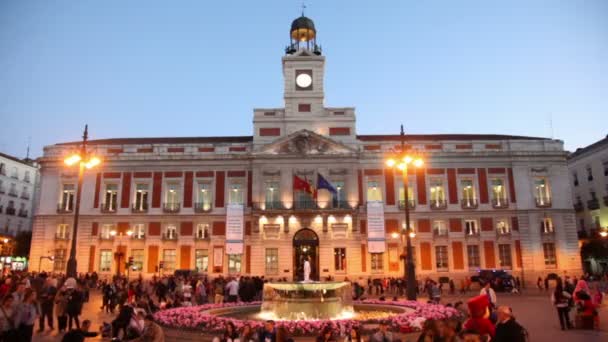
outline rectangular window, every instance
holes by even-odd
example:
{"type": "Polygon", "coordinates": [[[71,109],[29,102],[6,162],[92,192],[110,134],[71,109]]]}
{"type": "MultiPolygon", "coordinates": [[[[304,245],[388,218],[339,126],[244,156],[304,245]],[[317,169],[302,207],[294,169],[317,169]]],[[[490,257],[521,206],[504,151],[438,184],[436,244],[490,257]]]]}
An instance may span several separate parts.
{"type": "Polygon", "coordinates": [[[555,247],[554,243],[543,243],[543,249],[545,265],[547,267],[555,267],[556,265],[556,254],[555,247]]]}
{"type": "Polygon", "coordinates": [[[542,177],[535,177],[534,181],[536,201],[537,205],[547,205],[551,203],[550,197],[549,186],[546,178],[542,177]]]}
{"type": "Polygon", "coordinates": [[[574,186],[578,186],[579,185],[579,181],[577,172],[573,172],[573,182],[574,186]]]}
{"type": "Polygon", "coordinates": [[[549,217],[545,217],[541,219],[541,232],[545,234],[550,234],[554,232],[554,227],[552,221],[553,220],[549,217]]]}
{"type": "Polygon", "coordinates": [[[229,199],[229,203],[232,204],[243,204],[243,194],[242,185],[239,183],[234,183],[230,185],[229,199]]]}
{"type": "Polygon", "coordinates": [[[180,204],[180,196],[181,184],[176,182],[167,183],[166,201],[165,201],[168,206],[175,206],[179,204],[180,204]]]}
{"type": "Polygon", "coordinates": [[[131,266],[131,270],[133,271],[140,272],[143,270],[144,256],[144,250],[142,249],[132,249],[131,252],[131,257],[133,258],[133,262],[131,266]]]}
{"type": "Polygon", "coordinates": [[[103,208],[107,211],[116,211],[117,207],[118,186],[119,185],[111,183],[107,183],[105,187],[104,201],[103,208]]]}
{"type": "Polygon", "coordinates": [[[505,219],[497,219],[496,222],[496,229],[498,234],[501,235],[506,235],[511,233],[508,221],[505,219]]]}
{"type": "MultiPolygon", "coordinates": [[[[414,203],[415,197],[414,190],[413,185],[412,187],[413,182],[409,181],[408,190],[408,194],[407,199],[409,204],[410,202],[410,206],[411,208],[414,203]]],[[[403,184],[402,181],[399,185],[399,202],[400,200],[399,206],[404,209],[405,201],[405,193],[403,184]]]]}
{"type": "Polygon", "coordinates": [[[435,247],[436,257],[436,265],[437,271],[448,271],[448,250],[447,246],[437,246],[435,247]]]}
{"type": "Polygon", "coordinates": [[[603,164],[604,176],[608,176],[608,161],[604,161],[603,164]]]}
{"type": "Polygon", "coordinates": [[[280,196],[279,182],[275,181],[267,181],[265,184],[265,205],[266,209],[279,209],[279,194],[280,196]]]}
{"type": "Polygon", "coordinates": [[[478,268],[480,267],[480,263],[479,246],[477,245],[467,245],[467,254],[468,264],[469,268],[478,268]]]}
{"type": "Polygon", "coordinates": [[[469,179],[462,179],[460,182],[461,189],[461,193],[463,204],[465,204],[471,206],[475,204],[475,189],[473,184],[473,180],[469,179]]]}
{"type": "Polygon", "coordinates": [[[198,185],[197,194],[198,198],[197,207],[205,211],[209,211],[212,206],[212,197],[211,184],[208,182],[199,182],[198,185]]]}
{"type": "Polygon", "coordinates": [[[373,180],[367,182],[367,200],[368,202],[377,201],[382,201],[382,192],[379,185],[378,181],[373,180]]]}
{"type": "Polygon", "coordinates": [[[511,245],[509,244],[500,244],[498,245],[499,255],[499,261],[501,268],[506,269],[511,269],[512,265],[511,254],[511,245]]]}
{"type": "Polygon", "coordinates": [[[465,235],[469,235],[470,236],[479,234],[479,228],[476,220],[472,220],[468,219],[469,220],[465,220],[465,235]]]}
{"type": "Polygon", "coordinates": [[[342,271],[342,272],[346,271],[346,248],[334,248],[334,270],[337,271],[342,271]]]}
{"type": "Polygon", "coordinates": [[[100,264],[99,271],[102,272],[111,272],[111,270],[113,255],[112,250],[100,250],[100,264]]]}
{"type": "Polygon", "coordinates": [[[30,173],[29,171],[25,171],[24,177],[24,181],[28,183],[30,182],[30,173]]]}
{"type": "Polygon", "coordinates": [[[148,208],[148,203],[149,185],[145,183],[139,183],[137,184],[136,184],[134,209],[137,211],[146,211],[148,208]]]}
{"type": "Polygon", "coordinates": [[[242,256],[241,254],[232,254],[228,256],[228,269],[229,273],[234,274],[239,273],[241,272],[242,256]]]}
{"type": "Polygon", "coordinates": [[[499,205],[504,204],[503,202],[506,202],[506,192],[505,183],[504,179],[500,178],[493,178],[491,179],[491,183],[492,199],[493,199],[495,203],[499,205]]]}
{"type": "Polygon", "coordinates": [[[53,268],[55,272],[65,272],[66,270],[66,261],[67,249],[55,249],[53,264],[53,268]]]}
{"type": "Polygon", "coordinates": [[[339,180],[341,181],[333,181],[332,184],[336,190],[336,193],[332,195],[333,206],[339,208],[346,208],[347,206],[344,181],[339,180]]]}
{"type": "Polygon", "coordinates": [[[163,252],[163,272],[173,274],[175,270],[176,264],[176,250],[174,249],[164,249],[163,252]]]}
{"type": "Polygon", "coordinates": [[[132,230],[133,234],[132,237],[136,239],[143,239],[145,236],[145,224],[143,223],[137,223],[132,225],[132,230]]]}
{"type": "Polygon", "coordinates": [[[589,164],[586,169],[587,173],[587,177],[588,181],[592,181],[593,179],[593,174],[591,166],[589,164]]]}
{"type": "Polygon", "coordinates": [[[265,274],[268,275],[278,275],[279,273],[278,252],[278,248],[266,248],[265,255],[265,274]]]}
{"type": "Polygon", "coordinates": [[[198,239],[206,239],[210,237],[209,232],[209,224],[207,223],[199,223],[198,225],[197,223],[195,237],[198,239]]]}
{"type": "Polygon", "coordinates": [[[67,224],[60,224],[57,226],[56,237],[58,239],[68,239],[69,235],[69,225],[67,224]]]}
{"type": "Polygon", "coordinates": [[[444,204],[445,200],[445,190],[443,182],[443,181],[444,180],[435,178],[430,180],[430,195],[431,205],[436,204],[434,205],[441,206],[444,204]]]}
{"type": "Polygon", "coordinates": [[[174,224],[168,224],[165,228],[165,238],[170,240],[177,239],[177,226],[174,224]]]}
{"type": "Polygon", "coordinates": [[[196,270],[200,273],[204,273],[208,272],[209,258],[207,249],[198,249],[196,250],[195,251],[195,264],[196,270]]]}
{"type": "Polygon", "coordinates": [[[433,223],[433,231],[434,235],[439,236],[447,236],[448,232],[446,222],[442,220],[434,220],[433,223]]]}
{"type": "Polygon", "coordinates": [[[109,239],[112,237],[111,232],[116,230],[114,224],[104,224],[101,226],[100,237],[103,239],[109,239]]]}
{"type": "Polygon", "coordinates": [[[371,270],[374,271],[382,271],[384,263],[383,262],[383,253],[371,253],[371,270]]]}
{"type": "Polygon", "coordinates": [[[65,183],[67,184],[63,184],[63,189],[61,194],[60,205],[60,210],[65,211],[72,211],[73,209],[74,200],[75,196],[75,185],[73,184],[69,184],[65,183]]]}

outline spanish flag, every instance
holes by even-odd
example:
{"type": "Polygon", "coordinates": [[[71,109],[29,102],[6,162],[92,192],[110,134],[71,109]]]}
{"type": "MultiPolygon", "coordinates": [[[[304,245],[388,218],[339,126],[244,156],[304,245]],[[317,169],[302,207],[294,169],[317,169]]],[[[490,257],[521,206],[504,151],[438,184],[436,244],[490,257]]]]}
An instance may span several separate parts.
{"type": "Polygon", "coordinates": [[[301,178],[296,175],[294,175],[293,182],[293,190],[295,191],[297,190],[306,192],[312,195],[313,197],[315,194],[315,192],[311,184],[306,180],[301,178]]]}

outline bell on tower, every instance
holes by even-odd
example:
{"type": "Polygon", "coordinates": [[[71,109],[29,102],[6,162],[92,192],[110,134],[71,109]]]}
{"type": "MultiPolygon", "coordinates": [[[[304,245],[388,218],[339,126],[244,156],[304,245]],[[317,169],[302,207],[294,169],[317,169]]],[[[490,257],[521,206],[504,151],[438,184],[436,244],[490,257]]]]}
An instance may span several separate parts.
{"type": "Polygon", "coordinates": [[[321,55],[321,47],[316,44],[316,30],[313,21],[302,13],[300,17],[294,20],[291,25],[290,36],[290,44],[286,49],[286,54],[293,54],[302,49],[311,51],[316,55],[321,55]]]}

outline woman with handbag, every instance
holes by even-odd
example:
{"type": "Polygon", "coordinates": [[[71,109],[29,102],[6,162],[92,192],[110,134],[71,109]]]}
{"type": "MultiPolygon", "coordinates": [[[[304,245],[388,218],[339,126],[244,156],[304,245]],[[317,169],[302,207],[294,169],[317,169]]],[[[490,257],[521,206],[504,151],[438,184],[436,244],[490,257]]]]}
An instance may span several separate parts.
{"type": "Polygon", "coordinates": [[[14,315],[13,304],[14,300],[12,296],[8,293],[2,300],[0,307],[0,342],[16,342],[18,339],[17,332],[15,324],[14,315]]]}

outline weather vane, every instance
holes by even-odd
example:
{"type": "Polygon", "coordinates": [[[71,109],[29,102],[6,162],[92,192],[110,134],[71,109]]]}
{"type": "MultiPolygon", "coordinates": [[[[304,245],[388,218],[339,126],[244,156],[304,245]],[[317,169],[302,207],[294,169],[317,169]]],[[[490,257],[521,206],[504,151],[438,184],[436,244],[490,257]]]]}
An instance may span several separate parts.
{"type": "Polygon", "coordinates": [[[306,8],[305,1],[302,1],[302,16],[304,16],[304,13],[306,8]]]}

